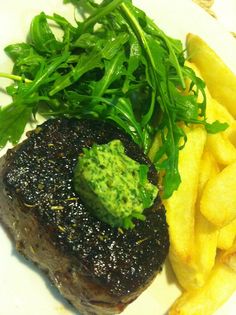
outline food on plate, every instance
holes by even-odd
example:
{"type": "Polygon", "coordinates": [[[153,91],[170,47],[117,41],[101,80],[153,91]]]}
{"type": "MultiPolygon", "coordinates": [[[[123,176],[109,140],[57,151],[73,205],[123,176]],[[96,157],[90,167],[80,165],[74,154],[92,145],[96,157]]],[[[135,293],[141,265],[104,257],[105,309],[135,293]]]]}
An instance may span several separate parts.
{"type": "Polygon", "coordinates": [[[236,78],[234,74],[226,65],[218,55],[198,36],[193,34],[189,34],[187,38],[187,50],[190,61],[194,63],[199,69],[203,77],[212,96],[218,101],[225,106],[232,115],[236,118],[236,109],[235,105],[236,101],[236,92],[235,88],[236,82],[236,78]]]}
{"type": "Polygon", "coordinates": [[[228,250],[220,252],[217,258],[214,266],[208,279],[202,287],[194,290],[189,290],[183,293],[182,295],[175,303],[171,308],[169,314],[172,315],[178,314],[181,315],[211,315],[235,292],[236,288],[236,242],[228,250]]]}
{"type": "Polygon", "coordinates": [[[170,310],[169,315],[212,315],[236,290],[236,274],[234,270],[225,264],[217,261],[212,271],[208,280],[203,287],[195,290],[185,292],[175,303],[170,310]]]}
{"type": "MultiPolygon", "coordinates": [[[[114,140],[122,142],[128,160],[147,167],[150,185],[157,185],[157,174],[154,167],[135,143],[131,140],[129,136],[110,124],[91,120],[75,120],[63,118],[49,120],[32,131],[27,139],[15,148],[9,151],[2,161],[1,172],[1,218],[15,241],[17,250],[45,270],[54,284],[64,296],[68,300],[84,314],[110,314],[119,313],[130,303],[149,285],[160,270],[168,252],[169,240],[164,208],[159,197],[155,197],[154,204],[149,203],[143,213],[144,218],[132,218],[135,225],[128,229],[124,227],[115,228],[96,217],[92,212],[98,210],[92,203],[87,204],[81,201],[81,192],[77,193],[73,185],[74,169],[76,165],[78,156],[83,159],[83,149],[89,150],[94,145],[104,145],[114,140]]],[[[116,182],[124,180],[128,174],[122,174],[118,167],[117,174],[111,174],[117,177],[116,182]]],[[[97,181],[97,185],[105,186],[108,176],[103,182],[97,181]]],[[[122,208],[123,204],[119,202],[118,207],[122,208]]],[[[118,157],[115,153],[112,161],[118,157]]],[[[120,162],[119,167],[126,166],[120,162]]],[[[94,169],[95,173],[99,171],[94,169]]]]}
{"type": "MultiPolygon", "coordinates": [[[[221,216],[228,219],[218,224],[209,220],[208,214],[214,217],[213,208],[208,208],[208,202],[224,202],[224,196],[206,194],[212,182],[220,182],[214,188],[217,194],[224,193],[221,183],[227,182],[234,189],[232,178],[227,170],[234,167],[236,159],[236,128],[234,106],[232,102],[235,77],[205,43],[194,34],[187,37],[187,49],[192,63],[186,62],[182,43],[164,34],[145,13],[133,6],[132,1],[124,0],[97,1],[89,0],[85,6],[83,1],[67,1],[90,13],[82,21],[78,19],[75,26],[57,14],[50,16],[43,12],[33,19],[27,42],[7,46],[5,50],[14,63],[12,74],[0,73],[15,82],[6,89],[12,99],[12,103],[0,109],[0,147],[4,147],[8,141],[16,147],[9,151],[2,161],[2,200],[1,217],[15,240],[17,248],[21,253],[44,269],[63,295],[84,314],[106,314],[119,313],[149,285],[160,270],[168,251],[170,238],[170,260],[179,283],[185,291],[171,309],[170,314],[198,314],[211,314],[235,289],[235,277],[221,287],[220,276],[227,281],[233,271],[235,253],[233,227],[235,209],[223,208],[221,216]],[[215,95],[214,78],[207,73],[215,67],[224,74],[224,84],[232,95],[226,97],[222,86],[215,95]],[[41,116],[49,120],[32,131],[24,142],[18,143],[27,123],[41,116]],[[50,26],[54,22],[62,34],[57,37],[50,26]],[[216,252],[219,247],[228,247],[226,252],[216,252]],[[206,69],[207,62],[199,62],[201,58],[210,63],[210,68],[206,69]]],[[[226,188],[228,204],[234,204],[233,192],[226,188]]]]}
{"type": "Polygon", "coordinates": [[[197,181],[200,168],[200,162],[206,139],[206,131],[201,127],[187,129],[186,132],[188,141],[186,143],[184,148],[180,152],[179,163],[179,167],[181,178],[181,183],[178,190],[168,199],[163,201],[167,212],[167,221],[169,225],[170,243],[170,259],[175,273],[179,281],[183,287],[188,287],[190,281],[189,276],[193,276],[193,272],[189,272],[188,268],[194,268],[194,257],[195,253],[194,242],[194,228],[195,206],[197,195],[197,181]]]}
{"type": "Polygon", "coordinates": [[[223,132],[218,133],[210,135],[207,139],[207,146],[214,156],[219,165],[228,165],[235,161],[236,161],[236,149],[235,144],[233,140],[234,134],[236,129],[235,120],[226,109],[226,107],[224,111],[222,110],[223,106],[214,99],[208,93],[208,103],[206,111],[209,122],[217,120],[224,122],[228,124],[228,128],[223,132]]]}
{"type": "Polygon", "coordinates": [[[84,204],[94,211],[94,215],[98,218],[114,227],[134,228],[133,219],[145,220],[145,216],[143,210],[152,206],[158,192],[157,183],[153,184],[147,179],[148,171],[148,166],[137,162],[126,155],[124,146],[120,140],[115,139],[107,143],[98,145],[94,144],[92,148],[83,150],[83,154],[80,155],[74,170],[74,188],[78,193],[84,204]]]}
{"type": "MultiPolygon", "coordinates": [[[[172,240],[171,235],[171,226],[176,224],[175,219],[167,220],[170,227],[170,259],[179,282],[184,291],[171,308],[169,314],[208,315],[213,314],[236,290],[235,256],[236,252],[235,239],[236,234],[235,217],[235,160],[235,119],[232,114],[234,114],[230,108],[235,108],[235,103],[227,103],[231,96],[219,99],[214,93],[218,86],[215,80],[220,78],[215,73],[224,71],[224,80],[220,77],[221,90],[228,91],[228,84],[236,90],[235,77],[202,39],[190,33],[187,38],[187,47],[189,58],[193,63],[187,65],[206,81],[206,116],[209,122],[217,120],[223,123],[227,123],[228,127],[225,131],[212,135],[208,133],[204,145],[200,152],[201,158],[199,172],[194,179],[195,185],[191,195],[186,194],[185,198],[189,200],[194,197],[195,202],[192,210],[193,218],[188,218],[188,224],[193,224],[192,248],[186,252],[187,259],[182,257],[177,251],[175,256],[171,255],[172,240]]],[[[182,154],[190,152],[189,160],[195,157],[195,144],[190,143],[191,147],[186,150],[186,146],[182,149],[182,154]]],[[[178,189],[185,191],[189,190],[189,183],[183,181],[178,189]]],[[[167,201],[171,204],[175,198],[177,191],[167,201]]],[[[188,165],[186,162],[186,173],[188,165]]],[[[168,217],[168,206],[167,208],[167,219],[168,217]]]]}

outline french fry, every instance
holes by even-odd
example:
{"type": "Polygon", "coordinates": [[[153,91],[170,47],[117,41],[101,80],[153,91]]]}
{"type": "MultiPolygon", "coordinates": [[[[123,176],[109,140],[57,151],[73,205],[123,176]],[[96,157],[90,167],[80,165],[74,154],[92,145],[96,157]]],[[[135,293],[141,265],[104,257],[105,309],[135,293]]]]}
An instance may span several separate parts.
{"type": "Polygon", "coordinates": [[[226,107],[213,98],[212,99],[212,103],[215,114],[217,118],[220,122],[226,122],[230,125],[235,122],[235,120],[234,118],[227,109],[226,107]]]}
{"type": "Polygon", "coordinates": [[[171,248],[170,251],[169,256],[171,264],[180,285],[186,290],[190,290],[202,287],[206,282],[213,267],[214,268],[217,245],[218,234],[218,230],[208,221],[203,217],[199,211],[198,212],[196,217],[195,232],[195,238],[192,253],[189,254],[188,260],[184,260],[180,257],[178,253],[171,248]]]}
{"type": "Polygon", "coordinates": [[[218,234],[219,232],[217,228],[211,223],[200,213],[199,209],[197,209],[195,228],[195,259],[198,269],[198,281],[199,287],[204,285],[208,278],[211,271],[214,266],[217,249],[218,234]]]}
{"type": "Polygon", "coordinates": [[[229,69],[217,54],[198,36],[192,34],[188,34],[186,43],[188,55],[191,62],[195,63],[199,69],[206,84],[211,94],[216,100],[225,105],[225,106],[236,119],[236,77],[233,72],[229,69]]]}
{"type": "Polygon", "coordinates": [[[207,138],[207,142],[206,146],[211,153],[212,153],[219,164],[225,166],[230,164],[236,161],[236,148],[232,142],[230,141],[229,134],[234,132],[234,128],[232,127],[234,123],[234,119],[229,113],[227,116],[227,110],[224,110],[222,105],[215,100],[209,95],[207,95],[207,104],[206,113],[208,122],[211,123],[217,120],[228,123],[230,127],[226,131],[215,134],[208,134],[207,138]],[[221,116],[222,112],[224,115],[221,116]]]}
{"type": "Polygon", "coordinates": [[[224,106],[218,102],[216,100],[212,99],[213,104],[215,113],[215,119],[216,119],[223,123],[225,122],[228,123],[229,127],[222,133],[226,136],[227,136],[231,143],[236,147],[236,121],[234,118],[224,106]]]}
{"type": "MultiPolygon", "coordinates": [[[[236,289],[236,244],[232,247],[236,232],[236,195],[234,196],[236,186],[236,78],[215,53],[200,39],[193,35],[189,35],[187,42],[190,59],[195,64],[187,62],[187,66],[191,67],[199,77],[203,78],[207,84],[206,92],[207,102],[206,112],[207,120],[210,124],[216,120],[228,123],[229,127],[223,132],[212,135],[207,134],[204,151],[198,151],[198,155],[203,152],[200,163],[199,175],[193,178],[190,164],[183,159],[180,175],[187,173],[194,185],[198,182],[197,192],[190,184],[187,179],[182,181],[178,191],[168,200],[164,202],[167,210],[167,220],[169,224],[170,240],[171,245],[169,255],[172,266],[179,283],[187,291],[175,302],[168,315],[212,315],[228,298],[236,289]],[[217,247],[226,250],[216,259],[217,247]],[[218,83],[224,85],[223,89],[218,88],[218,83]],[[232,95],[228,98],[229,90],[232,95]],[[220,73],[220,79],[216,73],[220,73]]],[[[197,148],[192,147],[191,153],[187,151],[185,158],[189,161],[190,157],[195,158],[197,148]]]]}
{"type": "Polygon", "coordinates": [[[194,279],[189,279],[188,275],[191,277],[195,272],[196,268],[194,260],[194,237],[195,205],[197,197],[198,187],[198,181],[201,158],[206,139],[206,133],[203,127],[198,127],[196,128],[186,129],[188,140],[183,150],[180,151],[179,164],[179,169],[182,181],[177,191],[168,199],[164,201],[167,212],[167,221],[169,225],[170,244],[170,259],[173,268],[180,283],[183,287],[188,286],[188,283],[194,283],[194,279]]]}
{"type": "MultiPolygon", "coordinates": [[[[195,208],[196,213],[195,215],[194,238],[193,251],[188,260],[182,260],[178,252],[175,252],[171,247],[170,254],[170,261],[181,286],[186,290],[198,288],[204,285],[214,265],[216,253],[218,236],[218,229],[203,216],[202,215],[199,210],[199,204],[197,201],[195,208]]],[[[198,196],[200,196],[205,185],[209,179],[215,176],[219,171],[218,165],[210,152],[206,151],[205,150],[201,158],[201,167],[199,171],[198,196]]]]}
{"type": "Polygon", "coordinates": [[[183,293],[180,297],[174,304],[169,311],[169,315],[212,315],[221,305],[227,301],[229,297],[233,294],[236,289],[236,272],[227,265],[221,262],[217,262],[214,267],[208,280],[202,288],[201,288],[183,293]]]}
{"type": "MultiPolygon", "coordinates": [[[[217,120],[223,123],[228,123],[229,127],[223,132],[215,134],[207,135],[207,148],[214,156],[217,162],[221,165],[225,166],[230,164],[236,160],[236,123],[234,118],[229,112],[226,108],[213,98],[212,97],[207,87],[205,88],[207,103],[206,110],[207,122],[212,123],[217,120]]],[[[202,78],[202,74],[196,66],[196,65],[190,62],[186,62],[186,66],[187,66],[194,70],[198,77],[202,78]]],[[[202,97],[200,94],[198,101],[202,101],[202,97]]]]}
{"type": "Polygon", "coordinates": [[[201,127],[191,128],[193,129],[186,128],[188,140],[183,150],[180,151],[179,162],[179,170],[181,177],[181,183],[177,191],[168,199],[164,201],[167,212],[167,220],[169,224],[170,240],[172,245],[176,252],[178,252],[182,258],[187,259],[192,248],[193,242],[195,202],[197,197],[198,181],[201,157],[206,139],[206,131],[201,127]]]}
{"type": "Polygon", "coordinates": [[[219,249],[226,250],[230,249],[233,245],[234,241],[236,237],[236,219],[229,224],[225,226],[219,230],[219,234],[217,244],[217,246],[219,249]]]}
{"type": "MultiPolygon", "coordinates": [[[[219,168],[212,154],[208,151],[204,151],[201,160],[201,166],[199,174],[198,194],[198,198],[196,206],[195,225],[195,263],[197,267],[195,278],[195,283],[199,284],[195,288],[199,287],[204,285],[207,280],[212,269],[215,263],[215,259],[217,247],[218,235],[218,229],[203,216],[200,211],[199,206],[199,200],[202,193],[206,184],[210,178],[214,178],[219,172],[219,168]]],[[[189,285],[188,289],[195,287],[189,285]]]]}
{"type": "Polygon", "coordinates": [[[201,166],[199,174],[198,192],[198,196],[202,196],[201,195],[205,186],[209,179],[214,177],[218,174],[220,170],[218,165],[214,157],[211,152],[210,152],[206,150],[203,153],[201,160],[201,166]]]}
{"type": "Polygon", "coordinates": [[[236,149],[235,147],[229,139],[230,138],[226,137],[223,133],[216,133],[218,134],[214,134],[208,135],[207,140],[207,147],[213,154],[217,161],[220,165],[225,166],[229,165],[235,161],[236,161],[236,149]]]}
{"type": "Polygon", "coordinates": [[[225,168],[217,175],[213,178],[209,180],[204,189],[200,203],[200,210],[203,215],[211,222],[218,227],[222,228],[226,225],[230,224],[236,217],[236,193],[235,195],[236,187],[236,162],[225,168]]]}
{"type": "Polygon", "coordinates": [[[204,276],[200,270],[199,271],[199,267],[196,262],[195,259],[194,246],[188,256],[189,257],[182,258],[179,254],[179,253],[175,251],[173,247],[170,247],[169,254],[169,258],[172,268],[180,286],[185,290],[188,290],[198,288],[204,285],[204,276]]]}

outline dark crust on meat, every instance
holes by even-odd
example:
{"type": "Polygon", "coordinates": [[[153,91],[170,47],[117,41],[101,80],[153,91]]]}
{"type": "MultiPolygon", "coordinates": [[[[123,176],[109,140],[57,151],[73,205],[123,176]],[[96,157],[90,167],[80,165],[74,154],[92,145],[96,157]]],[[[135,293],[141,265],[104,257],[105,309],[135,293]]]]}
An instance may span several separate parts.
{"type": "Polygon", "coordinates": [[[153,184],[157,184],[157,175],[154,168],[138,147],[130,138],[118,129],[110,124],[91,120],[79,121],[75,119],[62,119],[49,120],[30,134],[29,138],[16,149],[8,152],[3,178],[5,188],[8,195],[12,200],[16,199],[25,207],[25,211],[31,213],[45,229],[48,237],[63,255],[75,262],[78,270],[81,274],[90,275],[91,281],[107,289],[110,295],[120,298],[131,295],[149,283],[160,269],[166,257],[169,246],[168,232],[165,215],[165,211],[158,197],[152,207],[144,211],[147,218],[144,222],[138,221],[134,229],[122,232],[116,228],[112,228],[94,217],[81,201],[78,195],[74,190],[72,180],[74,167],[78,156],[84,147],[91,147],[94,143],[101,144],[106,143],[114,139],[119,139],[123,142],[127,155],[139,162],[149,165],[149,179],[153,184]]]}

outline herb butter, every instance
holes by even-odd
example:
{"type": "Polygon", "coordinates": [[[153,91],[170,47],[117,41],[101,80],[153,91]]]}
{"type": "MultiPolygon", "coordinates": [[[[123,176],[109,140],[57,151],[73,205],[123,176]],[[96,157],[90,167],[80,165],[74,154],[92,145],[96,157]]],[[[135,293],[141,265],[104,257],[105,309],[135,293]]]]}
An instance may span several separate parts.
{"type": "Polygon", "coordinates": [[[120,140],[114,140],[106,144],[100,145],[95,145],[90,149],[84,149],[83,154],[79,156],[77,164],[74,171],[74,184],[75,190],[79,193],[82,200],[93,212],[95,216],[114,227],[132,228],[134,226],[132,219],[136,218],[142,220],[146,219],[143,213],[144,209],[150,207],[153,203],[158,191],[157,187],[149,182],[147,178],[148,166],[140,164],[126,155],[124,147],[120,140]]]}

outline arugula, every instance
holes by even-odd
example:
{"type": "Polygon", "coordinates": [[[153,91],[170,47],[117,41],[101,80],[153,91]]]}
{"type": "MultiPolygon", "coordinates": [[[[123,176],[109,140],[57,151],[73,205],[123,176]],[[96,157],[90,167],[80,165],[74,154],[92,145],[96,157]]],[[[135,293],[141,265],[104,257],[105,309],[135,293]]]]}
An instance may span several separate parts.
{"type": "Polygon", "coordinates": [[[99,4],[94,1],[66,0],[65,3],[71,2],[82,12],[88,11],[90,15],[75,27],[63,17],[57,14],[49,16],[42,12],[32,20],[27,42],[8,46],[4,49],[14,63],[13,74],[0,73],[0,76],[11,78],[15,83],[6,89],[13,99],[12,103],[0,110],[0,147],[5,146],[8,140],[14,144],[18,142],[26,124],[36,112],[49,118],[61,115],[80,118],[91,117],[95,119],[111,120],[129,134],[147,155],[157,133],[161,136],[162,144],[156,151],[153,160],[157,169],[164,172],[163,186],[164,190],[163,197],[168,198],[178,187],[181,181],[178,169],[179,151],[187,140],[181,124],[203,124],[208,132],[213,133],[224,130],[228,125],[217,122],[209,125],[206,120],[206,109],[205,84],[193,71],[184,65],[185,60],[183,47],[180,41],[169,37],[161,30],[139,9],[134,6],[130,0],[104,0],[99,4]],[[57,38],[50,25],[53,21],[62,33],[62,38],[57,38]],[[186,79],[191,81],[190,88],[185,87],[186,79]],[[198,102],[199,94],[203,95],[203,102],[198,102]]]}

